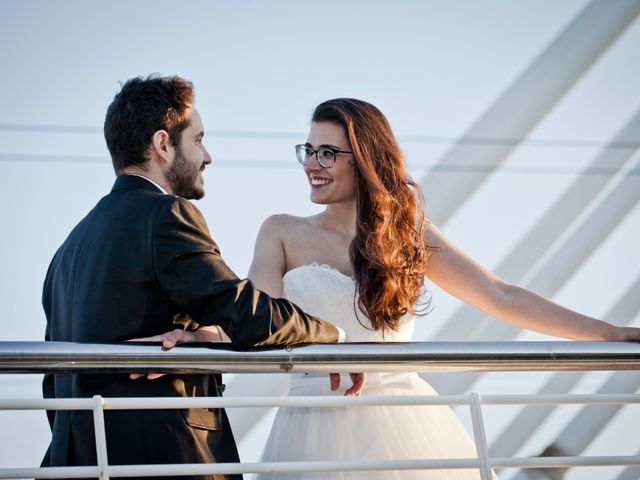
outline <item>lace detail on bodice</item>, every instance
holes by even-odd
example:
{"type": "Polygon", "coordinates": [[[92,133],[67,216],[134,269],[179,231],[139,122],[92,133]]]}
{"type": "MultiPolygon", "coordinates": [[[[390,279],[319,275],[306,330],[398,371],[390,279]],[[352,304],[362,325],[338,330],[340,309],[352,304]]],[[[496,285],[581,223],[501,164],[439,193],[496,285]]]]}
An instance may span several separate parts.
{"type": "Polygon", "coordinates": [[[357,308],[355,300],[356,292],[356,285],[355,280],[329,265],[314,263],[294,268],[286,273],[283,278],[283,296],[290,300],[299,306],[306,312],[324,319],[345,330],[351,342],[411,341],[414,325],[414,319],[411,315],[407,315],[401,319],[398,332],[386,332],[383,339],[382,332],[372,330],[368,318],[357,308]]]}

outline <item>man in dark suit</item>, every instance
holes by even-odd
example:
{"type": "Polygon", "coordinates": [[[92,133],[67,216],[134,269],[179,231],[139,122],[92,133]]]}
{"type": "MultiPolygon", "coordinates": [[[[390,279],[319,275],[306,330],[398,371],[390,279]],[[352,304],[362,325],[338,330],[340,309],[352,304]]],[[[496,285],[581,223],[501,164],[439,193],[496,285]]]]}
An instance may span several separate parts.
{"type": "MultiPolygon", "coordinates": [[[[237,345],[278,345],[305,342],[335,342],[341,332],[331,324],[306,314],[289,301],[271,298],[254,288],[249,280],[241,280],[226,266],[199,210],[188,199],[200,199],[204,194],[202,172],[212,159],[202,143],[204,132],[200,115],[193,105],[193,84],[178,77],[151,77],[128,80],[107,110],[104,129],[117,177],[113,188],[72,231],[51,261],[44,285],[43,304],[47,319],[46,340],[81,342],[121,342],[132,338],[153,336],[171,329],[173,319],[187,315],[200,325],[222,330],[237,345]]],[[[132,464],[238,462],[238,454],[224,410],[191,409],[185,410],[108,411],[105,415],[108,460],[110,464],[132,464]]],[[[127,375],[47,374],[43,384],[44,398],[90,397],[97,394],[108,397],[158,397],[217,396],[222,388],[220,375],[167,375],[156,380],[133,380],[127,375]]],[[[79,411],[49,411],[52,439],[42,466],[95,465],[97,461],[91,412],[79,411]]],[[[195,478],[242,478],[238,476],[191,477],[195,478]]]]}

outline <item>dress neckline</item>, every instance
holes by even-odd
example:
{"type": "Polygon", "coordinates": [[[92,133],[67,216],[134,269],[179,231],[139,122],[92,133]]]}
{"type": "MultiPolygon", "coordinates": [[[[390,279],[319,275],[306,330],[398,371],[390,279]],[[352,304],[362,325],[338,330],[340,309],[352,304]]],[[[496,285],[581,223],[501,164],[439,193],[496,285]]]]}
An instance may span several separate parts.
{"type": "Polygon", "coordinates": [[[300,269],[309,268],[319,268],[323,270],[333,272],[355,284],[356,280],[351,276],[346,274],[340,270],[333,266],[325,263],[313,262],[312,263],[300,265],[289,270],[283,275],[283,280],[290,273],[300,269]]]}

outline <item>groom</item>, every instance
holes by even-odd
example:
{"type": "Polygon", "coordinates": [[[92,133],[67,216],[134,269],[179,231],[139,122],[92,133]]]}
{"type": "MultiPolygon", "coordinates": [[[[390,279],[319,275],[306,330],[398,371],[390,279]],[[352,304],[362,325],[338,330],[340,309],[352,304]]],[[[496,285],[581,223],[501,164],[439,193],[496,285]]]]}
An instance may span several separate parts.
{"type": "MultiPolygon", "coordinates": [[[[254,288],[250,281],[238,279],[224,262],[200,212],[189,200],[204,197],[203,170],[213,161],[203,144],[203,122],[194,107],[193,85],[180,77],[152,77],[127,80],[107,110],[104,132],[117,177],[113,188],[76,226],[54,256],[44,283],[43,304],[47,319],[46,340],[78,342],[121,342],[131,338],[150,337],[174,328],[174,320],[189,316],[199,325],[222,329],[236,345],[279,345],[306,342],[336,342],[342,332],[329,323],[308,315],[287,300],[271,298],[254,288]]],[[[191,409],[179,410],[106,411],[105,417],[109,464],[143,464],[239,462],[237,451],[225,410],[191,409]]],[[[168,375],[156,380],[131,380],[128,375],[48,374],[43,383],[44,398],[93,397],[174,397],[219,396],[223,388],[220,375],[168,375]]],[[[42,466],[93,465],[97,463],[92,414],[85,411],[48,411],[53,437],[42,466]]],[[[242,478],[234,476],[176,477],[198,479],[242,478]]]]}

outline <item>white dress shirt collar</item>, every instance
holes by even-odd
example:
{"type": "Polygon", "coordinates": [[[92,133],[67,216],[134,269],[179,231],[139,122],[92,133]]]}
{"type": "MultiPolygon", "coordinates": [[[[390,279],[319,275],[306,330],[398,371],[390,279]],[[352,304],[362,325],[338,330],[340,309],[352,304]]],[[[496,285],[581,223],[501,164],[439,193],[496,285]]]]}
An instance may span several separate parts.
{"type": "Polygon", "coordinates": [[[168,193],[165,189],[155,182],[147,177],[139,174],[133,173],[132,173],[128,175],[135,176],[136,176],[144,179],[148,181],[158,188],[163,194],[168,194],[168,193]]]}

